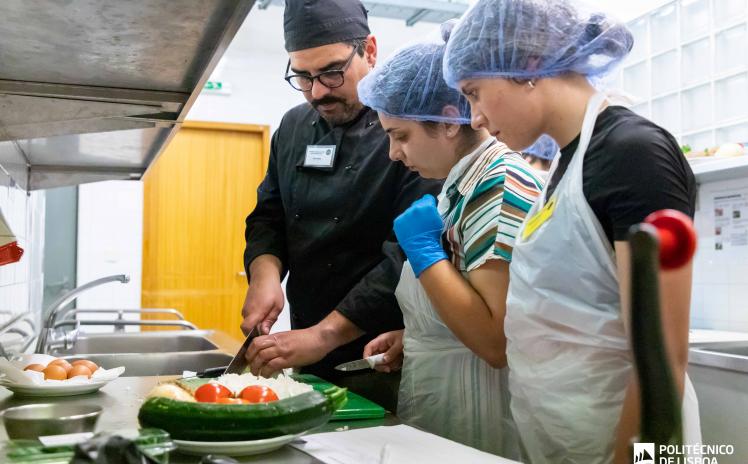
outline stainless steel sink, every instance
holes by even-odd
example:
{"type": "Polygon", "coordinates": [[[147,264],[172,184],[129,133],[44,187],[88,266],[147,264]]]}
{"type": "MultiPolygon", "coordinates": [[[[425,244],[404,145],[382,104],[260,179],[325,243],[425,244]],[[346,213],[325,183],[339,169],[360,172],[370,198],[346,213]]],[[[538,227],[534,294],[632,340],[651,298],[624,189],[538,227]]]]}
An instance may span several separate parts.
{"type": "Polygon", "coordinates": [[[205,351],[203,352],[142,353],[106,354],[101,353],[95,354],[81,354],[73,356],[65,356],[64,359],[87,359],[107,369],[124,366],[125,370],[124,376],[131,377],[135,376],[180,375],[184,371],[202,371],[209,368],[229,365],[233,355],[218,351],[205,351]]]}
{"type": "Polygon", "coordinates": [[[725,347],[702,347],[701,350],[706,351],[725,354],[729,355],[738,356],[748,357],[748,344],[741,344],[733,346],[725,347]]]}
{"type": "Polygon", "coordinates": [[[202,331],[161,331],[157,332],[94,334],[81,335],[77,338],[72,346],[66,349],[62,348],[53,349],[51,353],[57,355],[90,353],[106,354],[115,353],[146,353],[208,351],[215,350],[219,347],[206,338],[206,333],[202,331]]]}
{"type": "Polygon", "coordinates": [[[744,341],[740,342],[722,342],[702,345],[691,349],[689,353],[689,363],[697,365],[706,366],[748,373],[748,342],[744,341]]]}
{"type": "Polygon", "coordinates": [[[162,331],[148,332],[92,334],[80,334],[71,348],[55,348],[50,353],[68,359],[88,359],[107,369],[122,366],[126,368],[124,376],[180,375],[185,370],[198,372],[209,368],[227,366],[241,345],[241,342],[220,331],[210,330],[162,331]]]}

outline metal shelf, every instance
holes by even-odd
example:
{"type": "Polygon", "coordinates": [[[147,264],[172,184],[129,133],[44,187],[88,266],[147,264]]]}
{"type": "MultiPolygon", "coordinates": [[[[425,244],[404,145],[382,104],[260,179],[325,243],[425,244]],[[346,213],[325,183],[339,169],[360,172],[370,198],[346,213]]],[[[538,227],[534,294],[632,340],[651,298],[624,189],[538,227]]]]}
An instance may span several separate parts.
{"type": "Polygon", "coordinates": [[[0,62],[0,167],[10,173],[14,181],[23,188],[33,190],[110,179],[140,179],[174,136],[216,65],[254,4],[254,0],[151,0],[144,2],[124,2],[117,0],[79,0],[63,6],[55,0],[5,0],[0,22],[3,38],[0,62]]]}
{"type": "Polygon", "coordinates": [[[711,182],[742,178],[748,178],[748,155],[744,155],[739,157],[729,158],[699,159],[690,161],[691,166],[697,181],[700,184],[711,182]]]}

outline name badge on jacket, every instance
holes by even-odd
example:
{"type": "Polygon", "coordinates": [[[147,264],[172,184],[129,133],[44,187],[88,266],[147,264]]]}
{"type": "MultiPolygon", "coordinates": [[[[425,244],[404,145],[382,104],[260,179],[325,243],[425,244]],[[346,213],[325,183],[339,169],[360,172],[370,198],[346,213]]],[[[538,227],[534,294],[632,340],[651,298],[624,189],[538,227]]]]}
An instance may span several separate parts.
{"type": "Polygon", "coordinates": [[[336,145],[308,145],[307,147],[303,166],[311,168],[328,169],[333,169],[336,151],[336,145]]]}

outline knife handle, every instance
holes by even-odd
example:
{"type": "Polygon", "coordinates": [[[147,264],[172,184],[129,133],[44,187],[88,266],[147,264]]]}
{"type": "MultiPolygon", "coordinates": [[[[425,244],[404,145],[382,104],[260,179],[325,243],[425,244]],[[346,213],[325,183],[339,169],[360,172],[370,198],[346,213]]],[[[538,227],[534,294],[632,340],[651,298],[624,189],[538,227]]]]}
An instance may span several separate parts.
{"type": "Polygon", "coordinates": [[[380,354],[370,356],[366,358],[365,358],[369,365],[372,369],[377,365],[382,363],[384,360],[384,353],[380,353],[380,354]]]}

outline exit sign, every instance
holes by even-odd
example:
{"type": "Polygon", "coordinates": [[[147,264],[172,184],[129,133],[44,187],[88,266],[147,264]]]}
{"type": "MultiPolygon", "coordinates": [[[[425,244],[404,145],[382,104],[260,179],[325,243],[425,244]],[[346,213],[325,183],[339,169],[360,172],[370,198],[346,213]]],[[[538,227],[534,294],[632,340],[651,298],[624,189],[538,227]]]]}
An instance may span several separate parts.
{"type": "Polygon", "coordinates": [[[228,95],[231,93],[230,86],[228,83],[220,81],[207,81],[203,88],[203,92],[207,93],[223,95],[228,95]]]}

